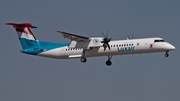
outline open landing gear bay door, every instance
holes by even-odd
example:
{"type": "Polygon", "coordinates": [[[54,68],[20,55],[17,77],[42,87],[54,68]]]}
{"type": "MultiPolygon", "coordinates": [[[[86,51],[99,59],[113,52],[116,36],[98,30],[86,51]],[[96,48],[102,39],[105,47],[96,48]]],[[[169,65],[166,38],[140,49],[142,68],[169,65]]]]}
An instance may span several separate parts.
{"type": "Polygon", "coordinates": [[[70,43],[69,47],[74,48],[78,48],[89,49],[95,47],[103,47],[103,43],[101,43],[103,39],[104,38],[91,38],[77,35],[61,31],[56,31],[61,34],[62,34],[64,38],[67,38],[71,40],[71,45],[70,43]]]}

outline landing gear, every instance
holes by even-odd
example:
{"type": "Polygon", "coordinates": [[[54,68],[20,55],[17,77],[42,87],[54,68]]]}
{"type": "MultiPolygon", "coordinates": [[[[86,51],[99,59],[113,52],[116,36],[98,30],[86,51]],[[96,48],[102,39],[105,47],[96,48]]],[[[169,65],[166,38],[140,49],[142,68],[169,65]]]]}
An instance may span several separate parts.
{"type": "Polygon", "coordinates": [[[106,61],[106,65],[109,66],[113,63],[110,61],[112,57],[113,56],[108,56],[108,60],[106,61]]]}
{"type": "Polygon", "coordinates": [[[109,66],[113,63],[109,60],[107,62],[106,60],[106,65],[109,66]]]}
{"type": "Polygon", "coordinates": [[[81,57],[80,61],[84,63],[88,60],[86,58],[86,54],[87,54],[89,50],[88,49],[84,49],[82,53],[82,57],[81,57]]]}
{"type": "Polygon", "coordinates": [[[165,57],[169,57],[168,50],[164,55],[165,57]]]}
{"type": "Polygon", "coordinates": [[[88,60],[84,57],[83,57],[79,60],[84,63],[88,60]]]}

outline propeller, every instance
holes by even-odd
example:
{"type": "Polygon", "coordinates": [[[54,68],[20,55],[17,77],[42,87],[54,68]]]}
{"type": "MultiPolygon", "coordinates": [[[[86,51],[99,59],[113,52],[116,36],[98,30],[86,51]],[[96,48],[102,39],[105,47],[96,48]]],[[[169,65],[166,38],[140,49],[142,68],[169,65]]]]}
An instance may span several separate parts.
{"type": "Polygon", "coordinates": [[[108,38],[108,29],[107,32],[106,37],[103,31],[102,33],[104,37],[103,41],[100,42],[103,43],[104,51],[105,51],[108,46],[109,51],[110,50],[110,46],[109,43],[111,40],[111,38],[108,38]]]}
{"type": "Polygon", "coordinates": [[[127,40],[133,39],[134,37],[134,33],[130,39],[129,35],[129,33],[128,36],[127,40]]]}

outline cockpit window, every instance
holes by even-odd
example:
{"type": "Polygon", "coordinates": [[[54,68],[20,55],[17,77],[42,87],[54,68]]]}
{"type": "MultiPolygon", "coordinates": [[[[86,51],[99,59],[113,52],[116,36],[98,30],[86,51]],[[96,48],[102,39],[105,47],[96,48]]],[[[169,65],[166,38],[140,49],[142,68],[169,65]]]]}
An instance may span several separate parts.
{"type": "Polygon", "coordinates": [[[154,40],[154,42],[166,42],[163,40],[154,40]]]}
{"type": "Polygon", "coordinates": [[[160,40],[154,40],[154,42],[160,42],[160,40]]]}
{"type": "Polygon", "coordinates": [[[166,42],[164,40],[160,40],[160,42],[166,42]]]}

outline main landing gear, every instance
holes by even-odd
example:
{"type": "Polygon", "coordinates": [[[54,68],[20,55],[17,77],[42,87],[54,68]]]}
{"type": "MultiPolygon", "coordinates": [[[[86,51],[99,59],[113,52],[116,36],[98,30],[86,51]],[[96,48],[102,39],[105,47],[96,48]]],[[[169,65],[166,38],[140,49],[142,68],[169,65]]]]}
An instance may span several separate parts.
{"type": "Polygon", "coordinates": [[[164,55],[165,57],[169,57],[168,51],[166,51],[166,53],[164,55]]]}
{"type": "Polygon", "coordinates": [[[88,60],[84,57],[81,57],[80,61],[84,63],[88,60]]]}
{"type": "Polygon", "coordinates": [[[80,61],[84,63],[88,60],[86,58],[86,54],[87,54],[89,50],[88,49],[84,49],[82,53],[82,57],[81,57],[80,61]]]}
{"type": "MultiPolygon", "coordinates": [[[[85,49],[84,49],[82,53],[82,57],[80,59],[81,62],[85,63],[87,61],[86,57],[86,53],[87,54],[89,50],[85,49]]],[[[106,62],[107,67],[108,66],[112,65],[112,62],[110,61],[112,57],[113,56],[108,56],[108,60],[106,62]]]]}
{"type": "Polygon", "coordinates": [[[113,63],[110,61],[112,57],[113,56],[108,56],[108,60],[106,61],[106,65],[109,66],[113,63]]]}

